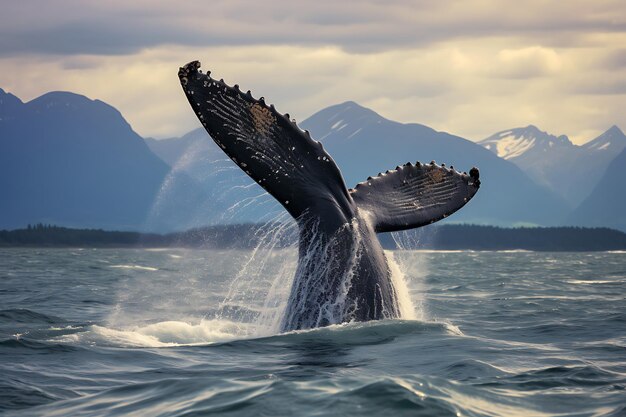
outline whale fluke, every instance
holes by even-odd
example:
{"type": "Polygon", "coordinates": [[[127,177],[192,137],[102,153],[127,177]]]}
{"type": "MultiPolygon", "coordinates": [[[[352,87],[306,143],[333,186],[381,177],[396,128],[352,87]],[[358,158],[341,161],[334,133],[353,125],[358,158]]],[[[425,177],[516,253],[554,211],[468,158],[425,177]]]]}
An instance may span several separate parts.
{"type": "Polygon", "coordinates": [[[470,175],[460,173],[434,165],[405,165],[404,169],[393,171],[372,182],[370,187],[354,189],[351,193],[352,198],[359,208],[368,211],[373,219],[375,232],[391,232],[423,226],[446,217],[458,210],[470,200],[479,189],[478,169],[470,170],[470,175]]]}
{"type": "Polygon", "coordinates": [[[212,138],[237,165],[254,180],[261,185],[296,219],[306,211],[315,213],[324,220],[322,226],[333,229],[349,221],[354,215],[353,205],[339,170],[329,154],[325,152],[320,143],[314,140],[289,119],[289,114],[282,115],[271,106],[266,105],[264,96],[256,100],[249,94],[244,95],[240,91],[199,72],[200,62],[194,61],[180,68],[179,77],[190,104],[212,138]]]}
{"type": "Polygon", "coordinates": [[[191,106],[210,136],[241,169],[274,197],[297,221],[300,233],[298,266],[281,326],[282,331],[322,326],[337,323],[400,317],[400,310],[397,291],[390,277],[390,267],[375,233],[407,229],[433,223],[455,212],[472,198],[480,187],[479,172],[474,166],[467,174],[435,164],[408,163],[372,177],[348,190],[339,169],[321,143],[312,139],[309,133],[300,129],[288,113],[281,114],[262,97],[255,100],[249,90],[244,95],[237,84],[232,87],[199,71],[200,62],[194,61],[179,69],[180,82],[191,106]]]}

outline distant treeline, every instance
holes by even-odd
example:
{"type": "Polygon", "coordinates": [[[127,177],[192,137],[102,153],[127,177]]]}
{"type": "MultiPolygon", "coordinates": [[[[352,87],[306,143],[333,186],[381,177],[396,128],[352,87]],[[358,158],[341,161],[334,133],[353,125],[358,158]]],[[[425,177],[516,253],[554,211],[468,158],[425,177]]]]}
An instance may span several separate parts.
{"type": "Polygon", "coordinates": [[[100,229],[76,229],[56,226],[52,225],[36,224],[23,229],[11,230],[0,230],[0,247],[17,247],[21,246],[36,247],[161,247],[184,246],[195,247],[240,248],[254,247],[260,240],[259,236],[263,227],[251,224],[225,225],[213,226],[181,232],[166,234],[145,233],[125,231],[107,231],[100,229]]]}
{"type": "MultiPolygon", "coordinates": [[[[262,242],[282,248],[297,242],[297,231],[295,227],[285,227],[279,224],[256,225],[252,224],[220,225],[167,234],[159,234],[117,231],[107,231],[99,229],[74,229],[50,225],[39,224],[22,229],[8,231],[0,230],[0,247],[195,247],[224,249],[233,248],[252,248],[262,242]],[[287,230],[281,233],[272,233],[278,228],[287,230]]],[[[381,242],[386,249],[402,248],[409,249],[458,250],[464,249],[475,250],[510,250],[519,249],[539,251],[591,251],[626,250],[626,233],[606,228],[557,227],[529,228],[505,228],[490,226],[464,225],[431,226],[402,233],[380,235],[381,242]]]]}
{"type": "Polygon", "coordinates": [[[626,233],[617,230],[606,228],[556,227],[536,227],[504,228],[492,226],[464,225],[441,225],[397,234],[394,242],[390,236],[381,236],[383,246],[390,248],[395,246],[395,241],[400,242],[401,246],[411,249],[420,248],[424,249],[453,250],[467,249],[476,250],[513,250],[517,249],[537,251],[595,251],[622,250],[626,249],[626,233]]]}

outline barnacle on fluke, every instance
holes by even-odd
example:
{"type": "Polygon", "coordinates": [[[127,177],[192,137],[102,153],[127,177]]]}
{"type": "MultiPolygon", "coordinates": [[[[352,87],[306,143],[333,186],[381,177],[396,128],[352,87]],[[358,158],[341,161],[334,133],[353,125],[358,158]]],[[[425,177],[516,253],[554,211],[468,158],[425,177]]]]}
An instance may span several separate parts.
{"type": "Polygon", "coordinates": [[[350,189],[346,187],[340,171],[321,143],[312,139],[308,131],[302,131],[288,113],[280,114],[273,105],[267,105],[263,96],[256,100],[248,90],[244,95],[237,84],[230,88],[222,79],[217,81],[199,71],[200,62],[194,61],[179,69],[180,82],[191,106],[210,135],[229,157],[279,202],[296,220],[300,229],[299,264],[282,324],[282,330],[302,329],[344,322],[399,317],[398,297],[390,278],[390,270],[376,234],[418,227],[435,222],[452,214],[473,197],[480,185],[478,170],[472,167],[469,175],[435,164],[408,163],[372,177],[350,189]]]}

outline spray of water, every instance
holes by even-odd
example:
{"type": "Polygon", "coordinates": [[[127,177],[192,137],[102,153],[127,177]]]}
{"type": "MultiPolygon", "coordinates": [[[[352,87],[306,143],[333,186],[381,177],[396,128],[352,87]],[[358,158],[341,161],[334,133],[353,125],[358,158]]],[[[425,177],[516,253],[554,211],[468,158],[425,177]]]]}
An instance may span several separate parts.
{"type": "MultiPolygon", "coordinates": [[[[145,275],[130,277],[121,281],[117,307],[110,316],[106,327],[94,326],[93,333],[108,340],[125,340],[132,345],[161,346],[173,344],[206,343],[245,337],[259,337],[278,333],[305,308],[305,300],[318,299],[318,314],[302,327],[313,327],[341,322],[355,308],[346,297],[351,287],[354,269],[361,255],[358,232],[351,243],[349,256],[335,256],[334,250],[343,250],[318,238],[316,224],[308,225],[309,245],[303,251],[297,244],[298,226],[285,211],[276,211],[276,202],[266,193],[257,193],[257,184],[236,179],[229,173],[236,168],[229,160],[206,158],[204,146],[193,145],[181,156],[164,182],[152,208],[146,228],[157,224],[178,206],[170,207],[176,196],[177,181],[188,174],[196,180],[218,184],[200,203],[183,200],[178,203],[195,209],[186,227],[215,222],[236,222],[248,208],[267,206],[263,218],[264,224],[255,232],[256,246],[250,252],[234,251],[224,254],[224,264],[186,266],[157,282],[149,274],[156,271],[145,269],[145,275]],[[219,272],[231,276],[219,304],[212,307],[203,294],[216,291],[207,277],[219,272]],[[289,303],[293,287],[302,288],[301,297],[289,303]],[[249,197],[221,206],[223,202],[234,201],[232,192],[240,196],[243,190],[249,197]],[[314,282],[303,282],[307,277],[303,271],[314,271],[307,276],[316,277],[314,282]],[[207,311],[201,317],[189,315],[189,311],[207,311]],[[343,259],[346,264],[339,266],[332,263],[337,259],[343,259]],[[193,169],[200,162],[205,165],[204,171],[193,169]]],[[[386,253],[402,319],[423,319],[422,308],[415,308],[407,286],[405,265],[392,253],[386,253]]],[[[176,255],[180,262],[203,255],[196,250],[176,255]]],[[[407,234],[400,239],[415,239],[413,235],[407,234]]],[[[401,242],[398,247],[415,247],[401,242]]]]}
{"type": "Polygon", "coordinates": [[[263,212],[263,221],[274,217],[282,211],[278,203],[256,183],[241,173],[241,169],[229,159],[223,157],[221,150],[215,148],[207,136],[191,141],[181,155],[171,164],[172,168],[164,180],[154,200],[143,227],[145,231],[162,230],[181,230],[200,227],[213,224],[243,223],[259,219],[259,213],[263,212]]]}
{"type": "Polygon", "coordinates": [[[297,235],[297,226],[286,211],[262,225],[254,234],[258,242],[243,265],[233,279],[226,295],[221,303],[216,315],[216,319],[226,319],[254,323],[256,328],[256,336],[262,336],[276,333],[280,319],[284,312],[292,279],[296,269],[296,258],[297,254],[293,237],[297,235]],[[233,306],[251,306],[257,305],[254,314],[245,316],[237,313],[233,306]],[[265,295],[263,304],[258,307],[258,297],[265,295]],[[292,241],[290,245],[286,243],[292,241]]]}
{"type": "Polygon", "coordinates": [[[428,270],[428,264],[427,259],[414,249],[418,248],[422,232],[418,229],[394,232],[391,235],[399,251],[395,252],[387,252],[388,261],[392,272],[391,276],[397,291],[400,300],[401,313],[403,318],[412,319],[423,321],[427,320],[427,314],[426,301],[424,297],[425,291],[423,287],[428,270]]]}
{"type": "Polygon", "coordinates": [[[421,305],[418,306],[414,305],[406,280],[405,267],[404,269],[402,263],[397,261],[394,253],[387,250],[386,255],[390,271],[390,276],[397,295],[400,312],[400,318],[408,320],[423,320],[424,318],[423,309],[421,305]]]}
{"type": "MultiPolygon", "coordinates": [[[[285,212],[257,229],[258,245],[251,251],[224,251],[219,253],[194,250],[180,250],[173,259],[181,267],[170,273],[153,268],[133,269],[134,274],[120,283],[119,301],[106,326],[94,326],[90,341],[137,346],[167,346],[181,344],[211,343],[235,339],[273,335],[285,328],[295,327],[294,320],[308,320],[299,323],[300,327],[315,327],[342,322],[355,307],[347,297],[360,254],[359,235],[355,235],[347,262],[343,254],[339,258],[334,251],[341,249],[317,238],[317,229],[313,224],[310,229],[310,243],[301,254],[292,239],[297,233],[297,226],[285,212]],[[218,273],[225,275],[223,290],[218,290],[207,276],[214,276],[218,273]],[[222,293],[221,299],[212,308],[207,294],[222,293]],[[315,315],[305,314],[312,299],[318,302],[315,315]],[[303,291],[294,300],[292,287],[299,288],[303,291]],[[343,258],[343,267],[334,263],[343,258]],[[204,256],[209,256],[210,261],[200,261],[204,256]],[[207,312],[198,316],[192,312],[207,312]],[[305,281],[312,276],[315,282],[305,281]],[[294,243],[284,244],[287,239],[294,243]]],[[[386,255],[402,319],[424,319],[423,308],[413,305],[416,294],[411,294],[407,286],[407,275],[412,277],[417,271],[406,270],[403,257],[416,254],[409,251],[400,255],[387,251],[386,255]]],[[[170,252],[153,252],[154,256],[170,256],[170,252]]],[[[412,282],[411,288],[415,293],[416,283],[412,282]]],[[[406,265],[415,265],[410,258],[406,265]]]]}
{"type": "Polygon", "coordinates": [[[295,274],[286,310],[279,329],[312,328],[332,324],[341,323],[357,307],[346,297],[351,287],[354,270],[360,256],[360,240],[361,236],[357,233],[350,233],[349,229],[357,226],[354,224],[347,224],[333,236],[329,238],[319,233],[319,222],[313,220],[302,226],[302,233],[307,234],[301,238],[304,243],[300,245],[298,267],[295,274]],[[343,235],[349,236],[348,240],[337,238],[343,235]],[[314,309],[310,309],[312,305],[316,305],[314,309]]]}

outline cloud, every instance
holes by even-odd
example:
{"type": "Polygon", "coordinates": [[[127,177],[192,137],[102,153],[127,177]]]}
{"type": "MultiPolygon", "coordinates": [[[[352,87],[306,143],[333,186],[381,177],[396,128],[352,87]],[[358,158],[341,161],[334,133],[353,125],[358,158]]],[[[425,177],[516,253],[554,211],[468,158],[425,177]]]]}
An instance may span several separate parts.
{"type": "Polygon", "coordinates": [[[564,3],[531,0],[519,4],[503,0],[442,1],[370,0],[357,3],[322,0],[315,2],[269,1],[261,3],[222,1],[153,2],[148,0],[93,2],[78,0],[37,1],[26,0],[4,4],[0,20],[0,86],[27,100],[51,90],[68,90],[103,100],[118,108],[141,135],[163,137],[178,135],[199,126],[178,85],[177,68],[190,60],[201,59],[204,69],[265,97],[300,120],[324,107],[352,99],[398,121],[422,123],[476,140],[499,130],[532,123],[554,133],[565,133],[582,142],[613,124],[626,125],[621,109],[626,108],[626,93],[622,79],[626,79],[626,2],[574,0],[564,3]]]}
{"type": "Polygon", "coordinates": [[[626,79],[621,78],[619,79],[611,79],[603,78],[605,79],[587,80],[582,81],[577,84],[572,85],[571,91],[573,94],[588,95],[626,95],[626,79]]]}
{"type": "Polygon", "coordinates": [[[547,45],[579,42],[578,35],[599,32],[624,32],[626,28],[626,5],[620,1],[570,1],[567,5],[536,0],[515,3],[505,0],[482,0],[462,2],[447,0],[437,2],[397,0],[383,2],[376,0],[362,1],[358,3],[325,0],[298,2],[284,0],[255,3],[240,0],[212,1],[186,0],[184,4],[172,2],[128,1],[86,2],[74,0],[43,1],[26,0],[5,4],[0,19],[0,55],[7,56],[26,53],[57,54],[129,54],[161,45],[172,44],[189,46],[294,45],[309,46],[332,45],[348,51],[369,52],[427,45],[451,39],[526,36],[547,45]]]}
{"type": "Polygon", "coordinates": [[[608,68],[618,70],[626,68],[626,49],[617,49],[619,50],[612,51],[602,60],[598,63],[600,67],[608,68]]]}
{"type": "Polygon", "coordinates": [[[497,58],[497,62],[494,67],[496,74],[509,78],[520,78],[524,79],[548,75],[556,73],[561,69],[562,65],[560,57],[554,50],[538,46],[532,46],[518,49],[504,49],[499,52],[497,58]]]}

